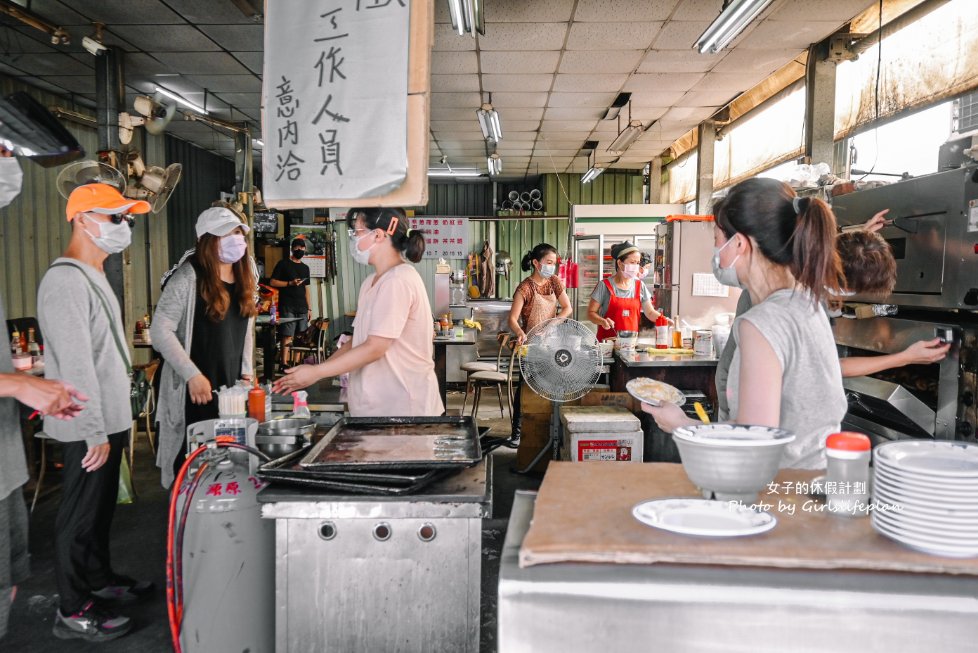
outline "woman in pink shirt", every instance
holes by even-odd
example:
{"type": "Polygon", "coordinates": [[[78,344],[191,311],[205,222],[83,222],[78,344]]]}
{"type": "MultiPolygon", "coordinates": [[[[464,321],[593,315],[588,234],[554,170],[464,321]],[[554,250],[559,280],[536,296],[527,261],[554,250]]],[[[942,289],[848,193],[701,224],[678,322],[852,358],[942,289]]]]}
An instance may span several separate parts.
{"type": "Polygon", "coordinates": [[[361,284],[352,339],[323,363],[316,365],[303,365],[290,369],[273,386],[274,392],[285,393],[306,387],[322,379],[349,372],[348,405],[351,416],[438,416],[444,412],[434,369],[432,331],[432,313],[426,289],[418,272],[406,261],[419,262],[424,254],[425,240],[422,233],[410,229],[404,211],[394,208],[363,208],[350,210],[347,217],[351,256],[360,264],[373,266],[374,271],[361,284]]]}

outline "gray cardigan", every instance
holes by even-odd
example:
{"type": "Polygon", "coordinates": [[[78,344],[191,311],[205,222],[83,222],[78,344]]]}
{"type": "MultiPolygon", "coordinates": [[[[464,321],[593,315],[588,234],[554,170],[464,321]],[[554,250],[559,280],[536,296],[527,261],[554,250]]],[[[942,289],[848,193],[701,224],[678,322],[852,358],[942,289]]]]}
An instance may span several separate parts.
{"type": "Polygon", "coordinates": [[[51,267],[42,278],[38,291],[37,308],[39,324],[45,340],[45,373],[47,377],[67,382],[89,397],[78,417],[68,421],[44,417],[44,432],[60,442],[84,441],[91,447],[108,442],[107,435],[128,431],[131,427],[130,380],[127,368],[130,362],[128,349],[121,353],[113,336],[113,328],[125,347],[125,333],[117,299],[103,272],[76,259],[60,257],[52,263],[68,263],[73,266],[51,267]],[[99,290],[98,296],[89,281],[99,290]]]}
{"type": "MultiPolygon", "coordinates": [[[[179,453],[186,445],[185,403],[187,381],[201,373],[190,357],[192,335],[197,294],[197,279],[195,270],[189,261],[184,261],[169,278],[164,289],[152,321],[151,334],[154,349],[162,355],[164,362],[161,373],[157,412],[159,445],[157,451],[157,464],[161,469],[161,480],[163,487],[169,487],[174,480],[173,465],[179,453]]],[[[251,319],[246,332],[242,364],[242,375],[253,375],[254,319],[251,319]]]]}

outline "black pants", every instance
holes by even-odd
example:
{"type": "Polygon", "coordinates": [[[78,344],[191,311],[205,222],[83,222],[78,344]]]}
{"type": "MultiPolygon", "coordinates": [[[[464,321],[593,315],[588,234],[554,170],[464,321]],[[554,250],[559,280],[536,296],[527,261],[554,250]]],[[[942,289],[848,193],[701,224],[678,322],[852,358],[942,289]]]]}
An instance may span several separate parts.
{"type": "Polygon", "coordinates": [[[55,575],[60,597],[60,605],[63,615],[77,612],[89,600],[91,592],[99,590],[109,584],[112,574],[110,559],[110,532],[118,495],[120,464],[124,445],[128,437],[128,431],[109,435],[110,453],[108,460],[103,466],[92,472],[85,471],[81,464],[88,451],[85,441],[63,443],[63,480],[62,497],[55,524],[55,575]]]}

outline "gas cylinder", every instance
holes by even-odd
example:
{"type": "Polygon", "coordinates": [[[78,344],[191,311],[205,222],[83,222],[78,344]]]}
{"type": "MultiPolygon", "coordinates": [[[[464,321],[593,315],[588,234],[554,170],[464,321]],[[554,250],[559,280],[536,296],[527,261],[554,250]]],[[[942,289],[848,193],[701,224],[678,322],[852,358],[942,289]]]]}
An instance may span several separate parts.
{"type": "MultiPolygon", "coordinates": [[[[181,632],[181,644],[184,652],[217,653],[265,652],[274,650],[274,596],[275,582],[274,521],[261,519],[257,494],[263,483],[256,477],[249,474],[248,461],[219,450],[200,456],[208,464],[194,493],[184,532],[182,551],[183,618],[181,632]]],[[[180,490],[177,506],[178,521],[196,470],[191,470],[180,490]]],[[[175,551],[179,551],[179,542],[175,542],[175,551]]]]}

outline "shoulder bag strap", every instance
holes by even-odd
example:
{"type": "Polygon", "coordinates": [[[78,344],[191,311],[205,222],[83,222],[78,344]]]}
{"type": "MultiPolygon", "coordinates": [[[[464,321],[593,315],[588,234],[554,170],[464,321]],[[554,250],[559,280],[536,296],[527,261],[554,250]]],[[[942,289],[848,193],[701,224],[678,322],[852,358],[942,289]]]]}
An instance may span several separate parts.
{"type": "Polygon", "coordinates": [[[121,357],[126,367],[127,374],[132,377],[132,368],[128,356],[119,336],[108,302],[103,293],[85,271],[84,269],[73,263],[62,261],[51,265],[50,267],[71,267],[80,271],[94,292],[107,316],[114,342],[121,357]]]}

